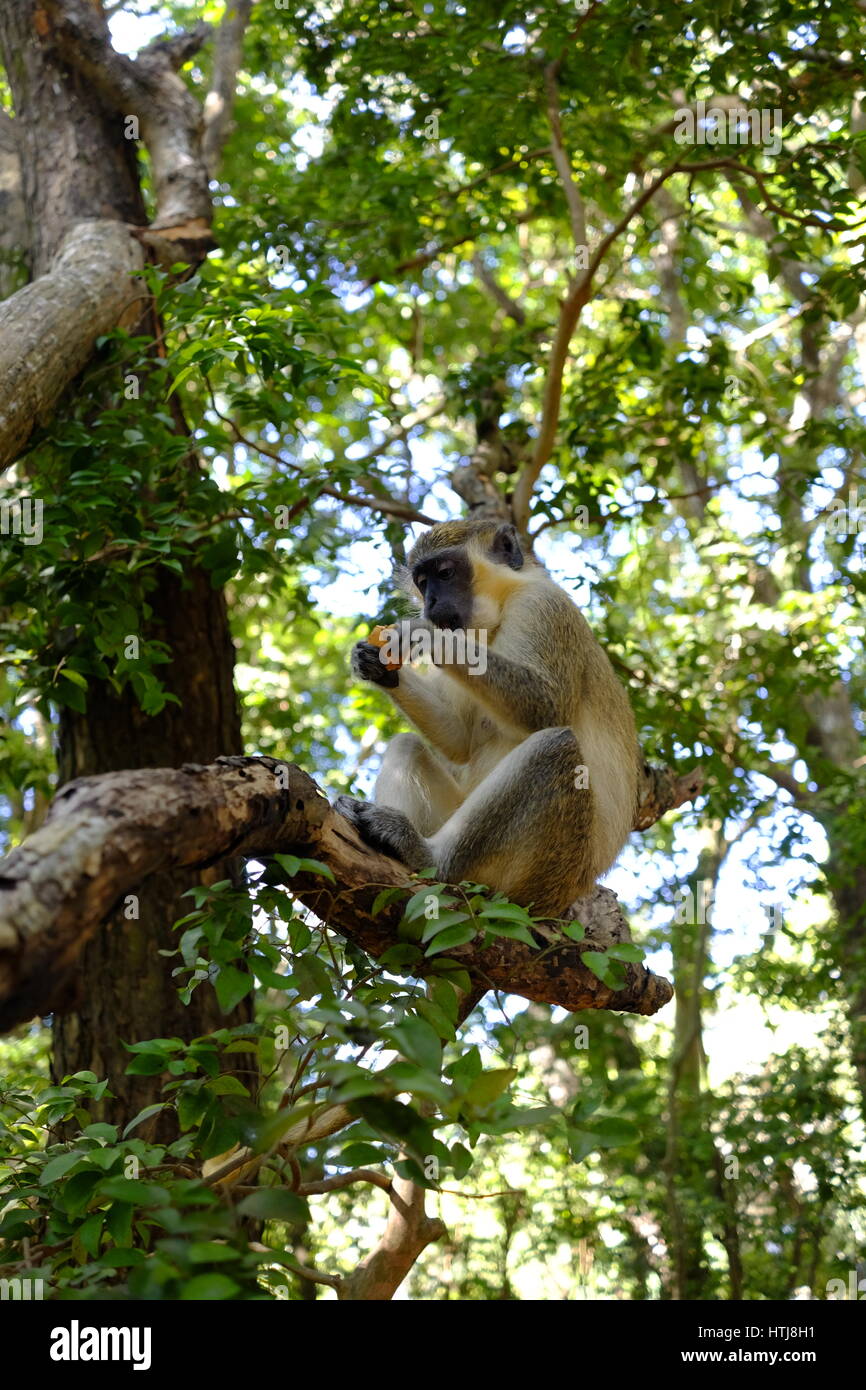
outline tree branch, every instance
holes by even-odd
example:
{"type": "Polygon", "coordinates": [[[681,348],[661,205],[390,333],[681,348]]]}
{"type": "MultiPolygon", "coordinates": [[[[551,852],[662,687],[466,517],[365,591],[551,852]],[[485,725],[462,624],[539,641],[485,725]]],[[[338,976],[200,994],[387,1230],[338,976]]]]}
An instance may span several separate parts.
{"type": "Polygon", "coordinates": [[[213,73],[211,87],[204,104],[203,156],[210,176],[214,178],[223,147],[231,130],[231,120],[236,94],[237,77],[242,61],[244,35],[249,22],[253,0],[229,0],[216,37],[213,73]]]}
{"type": "Polygon", "coordinates": [[[296,1190],[299,1196],[320,1195],[343,1189],[358,1183],[363,1183],[375,1186],[387,1192],[391,1190],[393,1180],[383,1173],[369,1169],[356,1169],[332,1177],[301,1184],[296,1190]]]}
{"type": "Polygon", "coordinates": [[[552,134],[551,151],[565,194],[568,205],[573,241],[576,248],[585,247],[587,237],[585,207],[581,193],[573,177],[570,160],[564,146],[560,119],[559,94],[557,77],[561,63],[557,61],[547,65],[544,72],[547,97],[547,112],[552,134]]]}
{"type": "Polygon", "coordinates": [[[121,223],[111,220],[80,222],[67,235],[48,272],[0,303],[0,468],[13,461],[24,447],[35,424],[45,420],[65,388],[91,357],[98,337],[126,323],[125,312],[135,306],[131,322],[140,317],[142,291],[130,277],[144,265],[143,251],[121,223]]]}
{"type": "Polygon", "coordinates": [[[395,1177],[389,1194],[391,1205],[384,1232],[376,1248],[362,1260],[353,1272],[340,1281],[337,1298],[342,1301],[389,1301],[427,1245],[444,1237],[448,1233],[442,1220],[428,1217],[425,1210],[426,1190],[405,1178],[395,1177]]]}
{"type": "Polygon", "coordinates": [[[233,419],[224,415],[216,405],[213,391],[207,382],[212,408],[217,417],[231,429],[237,441],[284,467],[288,468],[307,479],[318,494],[329,496],[348,506],[369,508],[383,515],[428,525],[434,524],[434,520],[409,504],[375,496],[345,492],[332,486],[309,479],[303,467],[295,463],[258,441],[250,438],[242,431],[233,419]]]}
{"type": "Polygon", "coordinates": [[[661,186],[680,169],[679,163],[674,163],[652,179],[611,230],[604,236],[593,254],[583,275],[573,283],[561,305],[555,337],[551,349],[543,401],[541,425],[532,458],[523,471],[514,490],[512,509],[515,525],[524,533],[528,526],[532,493],[542,469],[552,455],[558,429],[564,371],[573,334],[577,326],[582,310],[591,297],[595,276],[608,250],[661,186]]]}
{"type": "Polygon", "coordinates": [[[204,240],[210,225],[211,204],[201,144],[201,109],[176,71],[196,53],[211,33],[209,25],[199,24],[196,29],[150,43],[134,60],[114,50],[102,11],[86,0],[45,0],[59,47],[69,61],[121,115],[136,115],[141,123],[141,135],[150,156],[157,214],[151,226],[163,232],[184,226],[188,238],[191,224],[199,229],[204,240]]]}
{"type": "Polygon", "coordinates": [[[518,302],[511,298],[485,264],[481,255],[476,253],[472,259],[473,268],[481,282],[495,301],[507,316],[511,318],[520,327],[524,326],[526,319],[526,312],[518,302]]]}
{"type": "MultiPolygon", "coordinates": [[[[403,908],[396,901],[373,916],[372,907],[383,886],[417,891],[418,882],[403,865],[368,848],[345,819],[334,811],[304,771],[270,758],[233,757],[204,766],[188,764],[179,769],[138,769],[79,779],[60,790],[43,825],[0,863],[0,1029],[7,1029],[57,1004],[86,942],[126,896],[152,874],[184,867],[202,867],[232,856],[260,857],[283,852],[311,855],[332,869],[334,886],[311,872],[292,879],[292,890],[322,921],[377,959],[396,942],[403,908]]],[[[628,929],[613,892],[598,886],[566,914],[586,927],[585,941],[575,944],[552,925],[539,924],[536,935],[546,944],[542,950],[505,938],[477,939],[450,953],[488,986],[573,1010],[604,1009],[653,1014],[671,998],[671,985],[639,965],[626,965],[624,988],[612,991],[581,963],[581,953],[589,947],[602,948],[628,940],[628,929]]],[[[657,777],[650,780],[654,799],[636,820],[642,827],[664,809],[687,799],[688,791],[676,777],[666,788],[657,777]]],[[[420,950],[410,973],[420,978],[436,966],[420,950]]]]}

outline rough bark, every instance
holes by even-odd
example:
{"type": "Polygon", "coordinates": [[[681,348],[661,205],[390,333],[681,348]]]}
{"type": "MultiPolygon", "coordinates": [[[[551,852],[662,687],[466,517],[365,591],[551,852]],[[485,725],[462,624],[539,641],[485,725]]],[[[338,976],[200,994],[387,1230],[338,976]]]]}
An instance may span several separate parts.
{"type": "MultiPolygon", "coordinates": [[[[134,61],[114,52],[101,11],[86,0],[6,0],[0,19],[0,50],[12,93],[15,114],[5,144],[14,136],[23,176],[23,199],[31,234],[28,256],[33,281],[0,305],[0,467],[13,461],[91,356],[97,336],[119,325],[136,329],[144,315],[146,298],[129,275],[143,265],[146,247],[160,262],[199,261],[212,246],[207,172],[202,147],[202,110],[175,71],[205,40],[207,27],[150,45],[134,61]],[[150,157],[157,211],[149,226],[139,182],[137,143],[130,133],[127,117],[136,116],[150,157]]],[[[224,128],[211,141],[214,159],[224,128]]]]}
{"type": "Polygon", "coordinates": [[[98,336],[141,316],[142,284],[130,277],[145,264],[143,250],[119,221],[97,220],[78,223],[67,235],[48,271],[0,304],[0,467],[12,463],[24,447],[35,425],[45,422],[71,379],[82,369],[92,355],[98,336]]]}
{"type": "Polygon", "coordinates": [[[99,7],[86,0],[44,0],[49,18],[49,37],[72,70],[82,76],[114,114],[119,125],[131,114],[139,119],[141,136],[149,153],[156,208],[152,226],[163,230],[201,221],[203,230],[209,228],[211,209],[207,175],[201,143],[202,113],[199,104],[176,73],[196,53],[209,35],[208,25],[200,24],[194,30],[151,42],[134,60],[113,50],[107,23],[99,7]]]}
{"type": "MultiPolygon", "coordinates": [[[[117,1041],[169,1035],[191,1037],[250,1017],[249,1000],[228,1019],[221,1014],[212,990],[196,990],[188,1007],[182,1004],[171,976],[171,963],[158,952],[177,948],[172,923],[190,908],[182,894],[196,883],[233,874],[237,868],[226,862],[205,875],[195,871],[155,873],[138,893],[138,920],[126,920],[121,911],[91,933],[77,976],[69,979],[65,997],[58,996],[54,1032],[53,1066],[56,1077],[85,1068],[110,1077],[110,1088],[126,1113],[158,1100],[158,1086],[146,1078],[124,1076],[127,1057],[117,1041]]],[[[130,690],[118,699],[108,686],[92,686],[87,715],[65,711],[61,723],[60,772],[63,781],[86,772],[113,772],[129,766],[152,767],[168,759],[211,758],[224,748],[241,749],[241,736],[232,679],[233,655],[222,592],[213,589],[206,572],[193,568],[185,584],[174,574],[161,574],[148,635],[166,643],[173,657],[163,676],[169,689],[178,694],[182,705],[167,704],[158,717],[144,716],[130,690]]],[[[239,1070],[250,1060],[238,1054],[239,1070]]]]}
{"type": "Polygon", "coordinates": [[[15,123],[5,110],[0,109],[0,298],[5,298],[19,288],[25,279],[25,254],[30,240],[22,189],[22,171],[15,123]]]}
{"type": "MultiPolygon", "coordinates": [[[[150,155],[161,243],[174,241],[170,259],[199,259],[209,243],[207,179],[200,147],[202,113],[175,71],[201,44],[205,29],[152,45],[134,61],[112,52],[100,6],[77,0],[8,0],[0,13],[0,45],[13,100],[15,137],[24,173],[23,194],[31,229],[30,270],[37,279],[3,306],[1,323],[0,414],[8,423],[0,433],[0,457],[10,459],[25,445],[34,422],[50,409],[91,353],[96,335],[126,320],[139,332],[156,331],[148,300],[138,299],[128,272],[143,263],[142,243],[153,242],[139,182],[137,145],[126,117],[136,114],[150,155]]],[[[92,683],[85,717],[67,711],[61,722],[60,779],[136,765],[151,766],[240,751],[240,731],[232,684],[233,654],[223,596],[212,588],[208,574],[190,565],[182,583],[172,571],[160,572],[148,600],[153,617],[141,620],[141,638],[164,641],[173,655],[165,681],[180,703],[146,718],[128,692],[117,699],[109,688],[92,683]]],[[[56,1002],[76,1009],[55,1022],[54,1076],[86,1068],[109,1077],[114,1119],[121,1121],[157,1097],[158,1085],[146,1078],[126,1078],[123,1041],[173,1032],[188,1038],[249,1017],[250,1002],[225,1020],[211,990],[196,991],[188,1008],[182,1008],[171,978],[171,964],[157,953],[176,944],[171,923],[189,907],[181,894],[202,875],[192,870],[176,875],[156,874],[140,896],[139,915],[117,932],[93,925],[76,980],[55,978],[56,1002]]],[[[225,878],[229,864],[211,871],[225,878]]]]}
{"type": "MultiPolygon", "coordinates": [[[[333,811],[305,772],[267,758],[221,758],[208,767],[190,763],[180,769],[122,771],[70,783],[59,793],[43,826],[0,864],[0,1023],[7,1028],[62,1001],[85,943],[96,936],[110,952],[110,935],[99,927],[114,907],[152,875],[201,868],[230,856],[254,857],[281,852],[311,855],[331,867],[336,887],[311,874],[297,875],[292,888],[323,920],[377,959],[396,942],[402,908],[395,903],[372,916],[373,903],[384,886],[418,887],[404,866],[366,847],[346,820],[333,811]]],[[[586,941],[575,945],[550,925],[539,926],[540,949],[497,937],[487,947],[473,941],[449,953],[488,986],[573,1010],[601,1008],[652,1015],[672,997],[669,983],[638,965],[627,965],[625,988],[614,992],[580,963],[583,949],[602,949],[628,939],[628,931],[613,893],[599,887],[570,911],[586,928],[586,941]]],[[[137,977],[127,981],[130,1009],[142,982],[137,977]]],[[[411,973],[423,974],[432,964],[420,956],[411,973]]],[[[115,923],[115,939],[131,928],[122,918],[115,923]]],[[[165,928],[149,950],[169,944],[165,928]]],[[[148,948],[142,936],[137,952],[148,948]]]]}

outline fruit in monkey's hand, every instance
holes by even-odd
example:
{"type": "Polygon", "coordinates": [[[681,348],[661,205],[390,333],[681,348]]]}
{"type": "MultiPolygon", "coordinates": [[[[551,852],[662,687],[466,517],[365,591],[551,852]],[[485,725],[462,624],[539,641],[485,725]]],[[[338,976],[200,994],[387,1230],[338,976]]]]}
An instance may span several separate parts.
{"type": "MultiPolygon", "coordinates": [[[[395,634],[395,629],[384,625],[377,625],[372,630],[367,640],[372,645],[380,648],[386,645],[392,638],[395,634]]],[[[401,668],[402,661],[397,660],[383,663],[388,671],[395,671],[401,668]]]]}

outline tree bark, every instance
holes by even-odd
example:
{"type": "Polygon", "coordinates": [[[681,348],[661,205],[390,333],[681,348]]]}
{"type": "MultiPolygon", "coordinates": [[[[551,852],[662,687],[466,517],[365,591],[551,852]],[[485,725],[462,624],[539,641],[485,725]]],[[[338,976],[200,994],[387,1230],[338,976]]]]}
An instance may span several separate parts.
{"type": "MultiPolygon", "coordinates": [[[[158,952],[177,948],[173,922],[190,910],[190,901],[181,896],[194,884],[237,875],[237,865],[228,859],[205,871],[159,872],[150,878],[139,895],[138,921],[114,913],[94,932],[86,948],[72,996],[59,999],[54,1024],[53,1073],[56,1079],[82,1068],[110,1078],[110,1089],[125,1116],[159,1100],[160,1079],[123,1075],[129,1058],[121,1043],[154,1036],[193,1037],[252,1018],[251,998],[229,1016],[223,1016],[210,986],[195,990],[188,1006],[181,1002],[171,972],[172,962],[158,952]]],[[[92,687],[86,715],[63,711],[60,729],[60,771],[62,783],[85,774],[158,766],[166,761],[213,757],[226,748],[239,753],[242,743],[233,683],[233,654],[223,593],[212,588],[206,572],[194,568],[186,582],[166,571],[153,598],[154,618],[146,636],[165,642],[173,654],[162,678],[183,703],[169,703],[157,717],[143,715],[129,687],[119,700],[107,686],[92,687]]],[[[251,1065],[246,1053],[233,1056],[239,1072],[251,1065]]]]}
{"type": "Polygon", "coordinates": [[[0,14],[0,50],[13,98],[15,117],[11,124],[23,177],[23,201],[31,235],[26,257],[33,280],[0,307],[0,467],[16,459],[37,424],[46,417],[91,356],[96,337],[119,324],[134,329],[149,315],[149,299],[129,276],[143,264],[143,244],[165,261],[199,260],[212,245],[207,176],[201,144],[201,111],[174,69],[204,42],[206,27],[148,47],[135,61],[114,53],[100,7],[83,0],[7,0],[0,14]],[[155,230],[149,228],[139,178],[137,143],[128,124],[134,116],[148,145],[157,208],[155,230]]]}
{"type": "MultiPolygon", "coordinates": [[[[259,857],[281,852],[319,859],[333,871],[335,884],[309,871],[293,876],[290,889],[324,921],[377,959],[398,942],[402,907],[397,901],[372,912],[382,888],[394,886],[417,891],[420,882],[401,864],[365,846],[349,823],[332,809],[305,772],[269,758],[223,758],[209,766],[116,772],[70,783],[57,796],[43,826],[0,863],[0,1027],[10,1027],[62,999],[70,978],[86,979],[93,946],[86,948],[84,973],[79,961],[84,943],[95,938],[103,955],[119,949],[101,924],[113,907],[152,875],[202,867],[230,855],[259,857]]],[[[652,1015],[672,997],[671,984],[639,965],[627,964],[623,989],[612,990],[580,961],[584,949],[603,949],[629,940],[627,927],[611,890],[598,887],[571,910],[585,928],[585,939],[576,945],[549,924],[538,925],[538,947],[498,937],[486,945],[478,938],[448,953],[484,986],[575,1010],[603,1008],[652,1015]]],[[[419,950],[405,972],[420,977],[437,965],[419,950]]],[[[147,951],[143,923],[136,925],[137,953],[147,951]]],[[[133,993],[141,988],[139,977],[111,987],[133,993]]],[[[150,950],[169,941],[156,922],[150,950]]],[[[115,917],[114,936],[126,935],[131,925],[115,917]]],[[[97,1000],[83,1006],[88,1020],[99,1006],[97,1000]]],[[[82,1023],[72,1025],[80,1039],[82,1023]]]]}
{"type": "MultiPolygon", "coordinates": [[[[122,322],[137,330],[154,327],[148,300],[139,296],[128,272],[140,267],[150,234],[139,180],[137,146],[126,118],[136,115],[148,145],[161,239],[175,235],[199,259],[210,242],[207,176],[200,148],[201,112],[175,70],[204,40],[206,28],[149,47],[134,61],[113,52],[101,6],[85,0],[7,0],[0,15],[0,48],[11,88],[26,210],[33,235],[28,258],[35,281],[13,296],[0,311],[0,460],[12,460],[90,356],[97,335],[122,322]]],[[[60,780],[132,766],[150,766],[241,751],[240,727],[232,684],[233,655],[223,594],[213,590],[206,572],[192,567],[182,581],[165,569],[148,599],[154,618],[141,624],[141,638],[166,641],[172,655],[165,682],[181,704],[146,718],[129,692],[117,699],[109,687],[90,686],[87,714],[63,713],[60,734],[60,780]]],[[[157,951],[177,945],[171,924],[189,908],[180,895],[202,875],[189,871],[155,876],[140,899],[140,916],[120,930],[96,929],[87,944],[74,997],[60,988],[56,1002],[78,1007],[56,1022],[53,1067],[55,1078],[86,1068],[109,1078],[111,1118],[120,1124],[159,1096],[157,1079],[125,1077],[125,1041],[174,1033],[187,1038],[249,1018],[250,1002],[225,1019],[210,988],[195,990],[189,1008],[180,1005],[167,962],[157,951]]],[[[213,869],[220,878],[232,871],[230,864],[213,869]]]]}
{"type": "Polygon", "coordinates": [[[95,220],[78,222],[67,235],[47,272],[0,304],[0,468],[12,462],[25,446],[34,426],[46,422],[70,380],[82,370],[94,352],[97,338],[118,326],[134,326],[143,313],[143,286],[131,277],[144,265],[143,249],[118,221],[95,220]]]}

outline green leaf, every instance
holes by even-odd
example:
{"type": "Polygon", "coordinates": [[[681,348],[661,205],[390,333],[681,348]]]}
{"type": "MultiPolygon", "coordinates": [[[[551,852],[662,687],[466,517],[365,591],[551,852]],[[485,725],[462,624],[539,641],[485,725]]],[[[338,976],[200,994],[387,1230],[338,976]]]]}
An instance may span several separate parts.
{"type": "Polygon", "coordinates": [[[621,1117],[607,1117],[599,1120],[592,1126],[600,1147],[605,1148],[616,1148],[636,1141],[639,1137],[639,1131],[635,1124],[629,1120],[621,1117]]]}
{"type": "Polygon", "coordinates": [[[383,908],[389,905],[400,897],[406,890],[400,886],[382,889],[377,895],[370,910],[373,917],[377,916],[383,908]]]}
{"type": "Polygon", "coordinates": [[[253,988],[253,979],[249,974],[229,964],[221,965],[214,985],[220,1008],[224,1014],[230,1013],[253,988]]]}
{"type": "Polygon", "coordinates": [[[309,1209],[305,1200],[296,1194],[280,1188],[271,1187],[261,1189],[244,1197],[238,1207],[239,1213],[244,1216],[276,1220],[291,1224],[302,1224],[309,1220],[309,1209]]]}
{"type": "Polygon", "coordinates": [[[123,1132],[123,1137],[126,1138],[137,1126],[161,1111],[166,1108],[166,1103],[160,1102],[148,1106],[143,1109],[128,1123],[123,1132]]]}
{"type": "Polygon", "coordinates": [[[182,1285],[179,1297],[185,1301],[212,1301],[229,1299],[241,1291],[241,1286],[227,1275],[215,1272],[195,1276],[189,1282],[182,1285]]]}
{"type": "Polygon", "coordinates": [[[506,902],[486,902],[477,915],[484,920],[511,921],[525,924],[532,921],[531,916],[526,909],[517,904],[506,902]]]}
{"type": "Polygon", "coordinates": [[[167,1069],[170,1059],[166,1053],[151,1054],[142,1053],[133,1057],[125,1069],[125,1074],[132,1076],[138,1075],[143,1076],[157,1075],[167,1069]]]}
{"type": "Polygon", "coordinates": [[[435,936],[425,952],[425,956],[429,957],[465,944],[473,940],[476,935],[476,929],[468,925],[456,925],[447,928],[435,936]]]}
{"type": "Polygon", "coordinates": [[[441,1067],[442,1051],[442,1042],[430,1023],[421,1018],[410,1016],[390,1030],[390,1035],[402,1055],[415,1062],[421,1067],[438,1075],[441,1067]]]}
{"type": "Polygon", "coordinates": [[[421,941],[426,942],[449,927],[469,920],[469,914],[456,910],[446,910],[437,917],[428,919],[422,931],[421,941]]]}
{"type": "Polygon", "coordinates": [[[127,1247],[118,1247],[104,1252],[100,1257],[100,1265],[109,1269],[123,1269],[146,1264],[147,1256],[143,1250],[127,1247]]]}
{"type": "Polygon", "coordinates": [[[493,935],[499,937],[518,940],[532,947],[538,947],[539,943],[535,939],[526,925],[495,919],[486,919],[484,924],[489,932],[493,935]]]}
{"type": "Polygon", "coordinates": [[[86,691],[88,687],[88,682],[85,676],[79,672],[67,666],[63,666],[59,672],[60,675],[80,688],[86,691]]]}
{"type": "Polygon", "coordinates": [[[318,860],[310,858],[303,858],[277,853],[273,857],[285,870],[289,876],[293,877],[301,871],[325,878],[332,883],[336,883],[333,872],[330,867],[318,860]]]}
{"type": "Polygon", "coordinates": [[[515,1067],[485,1071],[472,1082],[462,1098],[461,1103],[476,1108],[485,1108],[498,1099],[506,1090],[518,1073],[515,1067]]]}
{"type": "Polygon", "coordinates": [[[388,1157],[387,1151],[369,1143],[356,1141],[347,1145],[340,1153],[339,1159],[340,1165],[354,1168],[383,1163],[388,1157]]]}
{"type": "Polygon", "coordinates": [[[83,1160],[85,1156],[82,1151],[78,1150],[61,1154],[51,1160],[43,1167],[40,1177],[40,1185],[46,1185],[64,1176],[70,1169],[83,1160]]]}
{"type": "Polygon", "coordinates": [[[104,1139],[110,1143],[116,1142],[118,1137],[118,1131],[117,1126],[107,1123],[97,1122],[87,1126],[82,1130],[83,1135],[89,1138],[104,1139]]]}
{"type": "Polygon", "coordinates": [[[193,1241],[189,1247],[189,1257],[192,1264],[215,1263],[223,1263],[237,1260],[241,1258],[240,1253],[230,1246],[214,1241],[193,1241]]]}
{"type": "Polygon", "coordinates": [[[103,1174],[97,1170],[87,1169],[71,1176],[65,1184],[59,1197],[59,1203],[67,1213],[74,1216],[82,1213],[88,1205],[96,1187],[102,1182],[103,1174]]]}
{"type": "Polygon", "coordinates": [[[569,1127],[567,1131],[569,1150],[574,1161],[581,1162],[599,1147],[597,1137],[591,1132],[569,1127]]]}
{"type": "Polygon", "coordinates": [[[625,981],[625,974],[622,965],[611,960],[607,952],[586,951],[581,954],[581,962],[598,978],[610,988],[616,990],[623,988],[625,981]]]}
{"type": "Polygon", "coordinates": [[[644,951],[637,945],[630,943],[622,943],[608,948],[607,954],[614,959],[630,963],[640,963],[644,958],[644,951]]]}
{"type": "Polygon", "coordinates": [[[87,1218],[78,1229],[77,1236],[83,1249],[90,1255],[95,1257],[99,1250],[103,1228],[105,1223],[105,1212],[97,1211],[87,1218]]]}
{"type": "Polygon", "coordinates": [[[456,1060],[446,1068],[446,1074],[459,1084],[467,1084],[483,1073],[483,1064],[478,1047],[471,1046],[456,1060]]]}
{"type": "Polygon", "coordinates": [[[208,1079],[204,1088],[213,1095],[225,1095],[229,1094],[249,1096],[249,1090],[237,1077],[229,1074],[224,1074],[217,1077],[208,1079]]]}
{"type": "Polygon", "coordinates": [[[564,934],[573,941],[579,943],[585,939],[585,927],[581,924],[577,922],[568,922],[562,924],[561,929],[564,934]]]}
{"type": "Polygon", "coordinates": [[[442,1008],[430,1000],[420,998],[415,1001],[415,1011],[428,1022],[442,1040],[453,1041],[456,1037],[456,1029],[455,1025],[442,1008]]]}

